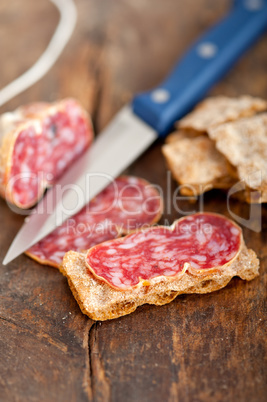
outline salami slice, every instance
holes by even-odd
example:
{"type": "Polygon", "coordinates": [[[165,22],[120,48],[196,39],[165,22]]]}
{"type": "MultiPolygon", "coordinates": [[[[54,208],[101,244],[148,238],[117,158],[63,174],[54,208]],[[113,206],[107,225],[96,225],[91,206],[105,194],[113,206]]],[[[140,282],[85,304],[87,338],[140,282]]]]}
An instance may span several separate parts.
{"type": "Polygon", "coordinates": [[[160,280],[164,277],[170,280],[175,280],[187,271],[194,275],[209,274],[233,262],[240,252],[242,245],[242,233],[240,228],[230,220],[223,216],[210,213],[199,213],[178,220],[170,227],[160,226],[138,231],[123,238],[109,241],[91,248],[86,255],[86,261],[88,268],[94,276],[106,282],[112,287],[119,290],[127,290],[139,285],[148,286],[156,280],[160,280]]]}
{"type": "Polygon", "coordinates": [[[89,204],[73,217],[69,219],[61,226],[28,250],[26,254],[41,263],[57,267],[62,261],[64,255],[68,250],[81,251],[86,250],[100,243],[117,237],[143,227],[151,225],[160,219],[162,212],[162,200],[158,191],[149,183],[145,180],[140,178],[129,176],[123,176],[118,178],[93,199],[89,204]]]}
{"type": "Polygon", "coordinates": [[[36,103],[19,108],[15,112],[2,115],[0,121],[0,192],[8,201],[21,208],[28,208],[35,205],[44,192],[45,188],[49,186],[72,164],[74,160],[88,148],[93,138],[93,130],[87,114],[76,100],[67,99],[52,104],[42,103],[36,103]]]}

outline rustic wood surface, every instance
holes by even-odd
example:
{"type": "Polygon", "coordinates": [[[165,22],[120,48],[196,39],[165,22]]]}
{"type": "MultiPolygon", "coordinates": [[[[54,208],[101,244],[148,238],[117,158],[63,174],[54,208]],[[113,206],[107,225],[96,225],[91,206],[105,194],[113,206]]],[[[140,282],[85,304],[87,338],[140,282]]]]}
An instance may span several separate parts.
{"type": "MultiPolygon", "coordinates": [[[[6,267],[0,266],[1,305],[0,310],[0,401],[39,401],[113,401],[117,402],[136,401],[266,401],[266,350],[264,340],[264,303],[266,295],[267,235],[267,207],[262,206],[263,228],[259,234],[245,228],[244,233],[246,243],[256,251],[261,261],[260,277],[248,283],[236,278],[224,289],[213,294],[182,296],[164,307],[144,306],[131,315],[107,322],[93,322],[81,313],[67,285],[66,279],[55,269],[39,265],[25,256],[21,256],[6,267]]],[[[38,100],[52,100],[68,96],[77,97],[92,115],[96,131],[100,131],[120,107],[137,91],[151,88],[163,78],[175,61],[198,35],[224,15],[230,6],[230,1],[198,0],[77,0],[78,12],[78,24],[66,49],[56,64],[41,81],[1,108],[1,112],[11,110],[21,104],[38,100]]],[[[48,0],[0,0],[0,30],[1,60],[0,88],[20,74],[35,61],[47,44],[59,18],[54,7],[48,0]]],[[[211,94],[236,95],[246,93],[267,97],[267,38],[265,34],[221,82],[212,89],[211,94]]],[[[128,169],[128,173],[139,175],[163,187],[167,199],[169,180],[158,142],[128,169]]],[[[1,227],[0,234],[0,261],[2,261],[10,243],[23,222],[23,217],[16,215],[0,200],[1,227]]],[[[204,209],[228,214],[225,193],[213,191],[205,196],[204,209]]],[[[162,220],[171,222],[185,210],[198,209],[199,205],[179,200],[180,213],[167,207],[162,220]]],[[[233,201],[230,209],[240,216],[249,217],[249,206],[233,201]]],[[[171,180],[170,191],[174,191],[177,185],[171,180]]]]}

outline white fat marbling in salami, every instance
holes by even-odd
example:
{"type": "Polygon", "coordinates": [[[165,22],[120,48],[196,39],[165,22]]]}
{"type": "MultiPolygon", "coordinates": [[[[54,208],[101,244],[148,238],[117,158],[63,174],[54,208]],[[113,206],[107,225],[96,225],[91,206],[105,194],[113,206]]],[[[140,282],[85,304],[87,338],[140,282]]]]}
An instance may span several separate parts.
{"type": "Polygon", "coordinates": [[[53,184],[72,163],[80,155],[89,147],[93,138],[93,130],[89,117],[78,102],[73,99],[66,99],[52,104],[44,103],[36,103],[21,107],[14,112],[3,114],[0,119],[0,194],[10,202],[21,208],[28,208],[35,205],[44,192],[45,188],[53,184]]]}
{"type": "Polygon", "coordinates": [[[95,245],[114,238],[145,226],[149,226],[158,221],[161,216],[162,210],[162,200],[158,191],[149,183],[143,179],[130,176],[122,176],[109,185],[75,216],[69,219],[63,224],[42,240],[28,250],[26,254],[41,263],[57,267],[62,261],[64,255],[68,250],[79,251],[87,250],[95,245]]]}
{"type": "Polygon", "coordinates": [[[239,254],[242,244],[242,230],[230,220],[221,215],[210,213],[200,213],[179,219],[170,227],[160,226],[138,231],[123,238],[112,240],[94,247],[89,250],[86,256],[86,264],[95,277],[106,282],[113,288],[125,290],[140,284],[149,286],[151,280],[164,277],[169,280],[174,279],[188,271],[193,274],[206,274],[230,264],[239,254]]]}

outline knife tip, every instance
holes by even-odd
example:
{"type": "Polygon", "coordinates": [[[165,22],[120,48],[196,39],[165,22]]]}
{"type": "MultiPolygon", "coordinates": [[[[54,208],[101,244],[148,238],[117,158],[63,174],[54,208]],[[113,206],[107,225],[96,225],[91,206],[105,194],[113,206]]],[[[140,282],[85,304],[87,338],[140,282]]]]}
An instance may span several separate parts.
{"type": "Polygon", "coordinates": [[[6,266],[8,264],[13,260],[13,257],[11,257],[10,258],[9,253],[7,253],[2,262],[2,265],[6,266]]]}

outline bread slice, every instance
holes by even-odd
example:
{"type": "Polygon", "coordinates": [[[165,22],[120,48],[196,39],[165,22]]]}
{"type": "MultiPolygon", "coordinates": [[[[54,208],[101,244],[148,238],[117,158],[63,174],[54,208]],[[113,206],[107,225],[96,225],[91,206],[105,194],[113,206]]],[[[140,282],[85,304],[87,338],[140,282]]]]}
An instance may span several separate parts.
{"type": "Polygon", "coordinates": [[[181,130],[176,133],[171,135],[171,139],[162,147],[162,151],[168,166],[174,178],[180,185],[180,194],[187,196],[195,196],[203,193],[213,188],[229,189],[236,181],[230,174],[230,167],[226,158],[216,149],[215,144],[209,137],[204,134],[193,137],[187,135],[186,131],[181,130]]]}
{"type": "Polygon", "coordinates": [[[169,303],[177,296],[181,294],[200,293],[209,293],[225,287],[235,275],[245,280],[251,280],[258,276],[259,265],[259,261],[254,251],[246,248],[244,244],[239,254],[235,260],[229,265],[217,271],[208,273],[207,275],[194,275],[187,270],[183,275],[171,281],[165,277],[161,277],[156,280],[149,286],[140,285],[138,287],[123,291],[112,288],[107,283],[96,278],[88,269],[85,260],[85,254],[70,251],[66,254],[60,267],[62,274],[67,277],[68,282],[73,294],[79,305],[83,313],[87,315],[94,320],[107,320],[112,319],[132,313],[139,306],[146,304],[163,305],[169,303]]]}
{"type": "Polygon", "coordinates": [[[178,128],[193,130],[201,132],[207,132],[207,130],[211,128],[227,122],[235,121],[241,118],[252,116],[267,109],[267,103],[265,100],[247,95],[244,95],[234,98],[223,96],[210,97],[199,103],[192,112],[187,115],[177,123],[178,128]]]}
{"type": "Polygon", "coordinates": [[[248,189],[246,196],[249,199],[249,193],[254,192],[258,192],[258,198],[252,198],[252,202],[267,202],[267,113],[263,113],[258,115],[238,120],[230,123],[226,123],[214,128],[208,130],[208,135],[215,143],[216,148],[231,164],[236,169],[239,180],[243,181],[248,189]]]}
{"type": "Polygon", "coordinates": [[[208,98],[198,104],[194,110],[177,123],[178,131],[170,135],[162,149],[167,165],[175,179],[180,185],[179,189],[181,194],[187,196],[196,196],[215,188],[228,190],[236,183],[238,191],[234,188],[230,196],[251,203],[260,203],[267,202],[267,182],[266,175],[267,170],[266,157],[267,153],[266,138],[266,131],[267,113],[263,113],[267,107],[267,101],[246,95],[235,98],[221,96],[208,98]],[[244,185],[241,192],[239,181],[243,181],[244,185]]]}

